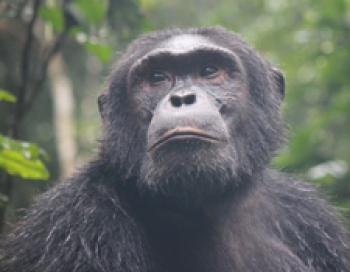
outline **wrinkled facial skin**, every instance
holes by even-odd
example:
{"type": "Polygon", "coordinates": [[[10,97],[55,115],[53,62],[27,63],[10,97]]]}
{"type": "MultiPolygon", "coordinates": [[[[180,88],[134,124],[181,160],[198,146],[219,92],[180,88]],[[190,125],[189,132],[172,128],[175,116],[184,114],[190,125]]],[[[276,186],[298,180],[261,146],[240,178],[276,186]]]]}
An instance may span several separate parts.
{"type": "Polygon", "coordinates": [[[244,71],[239,60],[233,53],[213,45],[206,40],[191,36],[179,36],[166,43],[163,48],[150,53],[133,66],[129,74],[129,95],[137,113],[143,121],[144,125],[148,123],[146,152],[141,167],[141,176],[145,178],[140,182],[140,186],[149,190],[160,191],[166,195],[177,192],[179,198],[194,197],[194,193],[202,190],[201,197],[205,198],[223,193],[237,173],[238,169],[238,159],[233,137],[239,137],[239,128],[244,120],[247,103],[247,86],[245,86],[244,71]]]}
{"type": "Polygon", "coordinates": [[[284,89],[283,76],[238,37],[216,29],[212,34],[189,33],[169,36],[153,44],[154,40],[150,39],[135,43],[143,46],[138,48],[130,48],[114,74],[120,76],[112,79],[108,94],[100,100],[100,109],[108,130],[105,134],[104,156],[112,167],[118,166],[126,177],[136,177],[140,193],[162,196],[168,201],[199,203],[217,198],[247,183],[252,176],[264,168],[282,141],[282,128],[279,111],[284,89]],[[213,34],[221,37],[209,37],[213,34]]]}

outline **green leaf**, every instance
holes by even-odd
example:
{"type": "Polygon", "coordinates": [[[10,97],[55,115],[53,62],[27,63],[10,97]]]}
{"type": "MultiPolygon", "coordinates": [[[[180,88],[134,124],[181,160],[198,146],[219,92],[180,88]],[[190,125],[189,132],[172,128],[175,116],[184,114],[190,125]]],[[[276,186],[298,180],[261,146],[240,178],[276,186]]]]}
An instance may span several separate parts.
{"type": "Polygon", "coordinates": [[[11,175],[15,175],[27,179],[45,180],[49,178],[49,173],[42,161],[46,153],[36,145],[31,143],[24,142],[11,139],[0,134],[0,168],[2,168],[11,175]]]}
{"type": "Polygon", "coordinates": [[[28,159],[19,152],[10,150],[2,150],[0,153],[0,167],[4,168],[6,171],[12,175],[17,175],[23,178],[28,179],[37,179],[44,180],[48,179],[49,175],[47,170],[44,165],[40,160],[36,159],[37,160],[28,159]]]}
{"type": "Polygon", "coordinates": [[[62,11],[62,9],[58,7],[54,7],[42,6],[40,9],[39,14],[47,23],[51,24],[54,30],[58,32],[60,32],[63,30],[64,24],[64,17],[62,11]]]}
{"type": "Polygon", "coordinates": [[[73,36],[71,37],[75,37],[80,33],[82,33],[82,29],[81,26],[73,26],[71,27],[70,27],[68,31],[69,35],[73,36]]]}
{"type": "Polygon", "coordinates": [[[16,97],[9,92],[5,90],[1,89],[0,90],[0,101],[4,101],[13,103],[16,102],[16,97]]]}
{"type": "Polygon", "coordinates": [[[148,10],[152,8],[157,5],[157,2],[159,1],[155,0],[140,0],[140,5],[141,5],[143,9],[148,10]]]}
{"type": "Polygon", "coordinates": [[[105,63],[106,62],[110,59],[112,52],[112,48],[110,45],[102,43],[88,41],[84,43],[84,47],[91,53],[98,57],[100,61],[105,63]]]}
{"type": "Polygon", "coordinates": [[[77,7],[78,7],[78,9],[83,15],[85,19],[88,23],[97,24],[101,23],[104,20],[107,8],[107,1],[105,0],[74,0],[72,4],[77,7]]]}

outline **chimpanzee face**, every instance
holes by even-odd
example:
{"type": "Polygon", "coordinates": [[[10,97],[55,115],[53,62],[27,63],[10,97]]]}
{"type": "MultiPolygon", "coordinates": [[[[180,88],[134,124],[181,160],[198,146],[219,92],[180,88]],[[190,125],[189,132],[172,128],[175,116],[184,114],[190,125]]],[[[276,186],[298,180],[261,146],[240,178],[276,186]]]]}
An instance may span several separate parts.
{"type": "MultiPolygon", "coordinates": [[[[130,137],[135,133],[144,140],[142,144],[135,143],[134,157],[139,157],[139,185],[141,189],[169,196],[179,197],[199,195],[201,199],[221,195],[228,190],[241,185],[243,177],[247,177],[268,161],[275,147],[275,137],[268,134],[280,131],[278,107],[282,96],[278,90],[278,79],[283,79],[280,73],[273,69],[252,50],[242,48],[242,42],[235,37],[237,44],[215,41],[215,38],[197,33],[181,33],[157,42],[154,47],[136,59],[131,63],[126,75],[126,93],[128,110],[135,119],[134,132],[128,131],[130,137]]],[[[133,147],[129,144],[129,153],[133,154],[133,147]]],[[[127,139],[129,135],[123,135],[127,139]]]]}

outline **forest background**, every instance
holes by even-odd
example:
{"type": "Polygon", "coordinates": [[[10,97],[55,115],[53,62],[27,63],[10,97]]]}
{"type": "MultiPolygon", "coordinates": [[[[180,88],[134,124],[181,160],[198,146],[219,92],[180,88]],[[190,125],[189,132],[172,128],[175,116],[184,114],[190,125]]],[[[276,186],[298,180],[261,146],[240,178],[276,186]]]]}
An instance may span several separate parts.
{"type": "Polygon", "coordinates": [[[171,27],[220,25],[239,33],[263,55],[283,71],[286,77],[286,95],[283,109],[289,135],[289,144],[282,149],[272,163],[273,167],[287,171],[320,187],[346,218],[350,217],[350,0],[301,0],[297,1],[279,0],[179,0],[173,1],[151,0],[0,0],[0,232],[6,230],[33,200],[34,196],[73,173],[74,169],[85,162],[96,153],[97,141],[101,130],[101,122],[97,108],[97,96],[104,90],[109,71],[129,42],[141,33],[171,27]]]}

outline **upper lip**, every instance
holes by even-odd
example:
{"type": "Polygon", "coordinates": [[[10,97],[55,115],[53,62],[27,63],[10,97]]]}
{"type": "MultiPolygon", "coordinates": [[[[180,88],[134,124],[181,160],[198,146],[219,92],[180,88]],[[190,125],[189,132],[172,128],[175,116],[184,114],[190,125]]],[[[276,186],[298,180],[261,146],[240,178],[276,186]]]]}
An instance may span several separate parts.
{"type": "Polygon", "coordinates": [[[158,140],[149,147],[149,151],[153,149],[159,145],[165,142],[171,138],[178,136],[193,136],[203,138],[210,140],[219,141],[220,139],[207,133],[207,132],[201,129],[187,126],[185,127],[178,127],[168,130],[164,133],[161,136],[158,140]]]}

